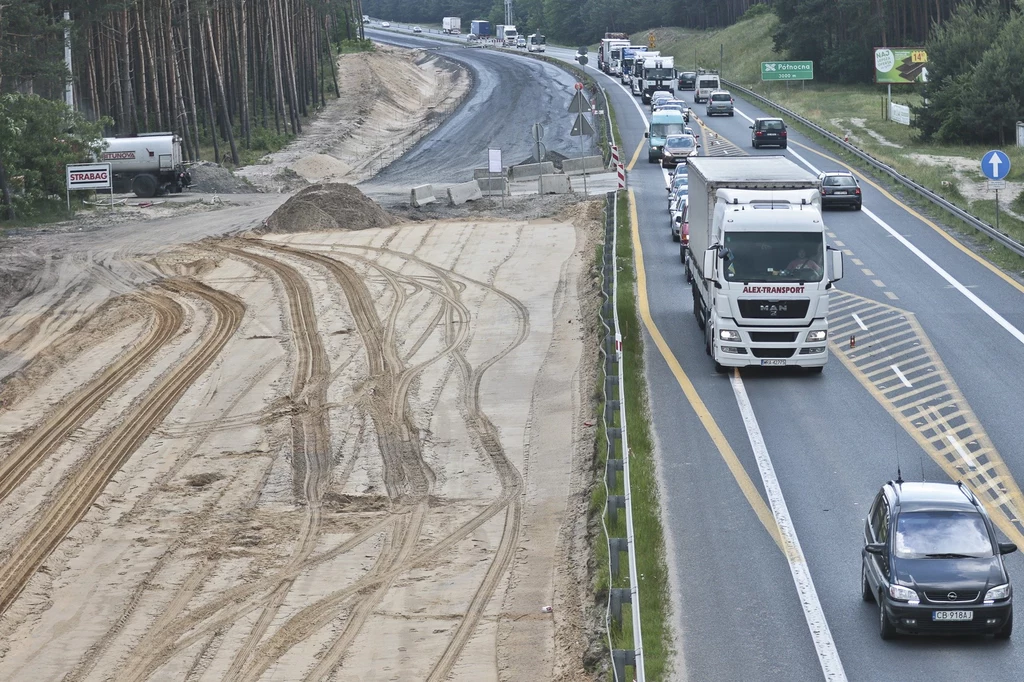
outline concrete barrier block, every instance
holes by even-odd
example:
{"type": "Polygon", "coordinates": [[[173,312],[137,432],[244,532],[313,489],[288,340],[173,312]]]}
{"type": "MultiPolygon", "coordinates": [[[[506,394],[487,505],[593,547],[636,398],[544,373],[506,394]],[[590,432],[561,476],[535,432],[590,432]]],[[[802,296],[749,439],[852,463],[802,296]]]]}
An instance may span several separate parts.
{"type": "Polygon", "coordinates": [[[568,193],[572,191],[571,184],[569,176],[562,174],[545,174],[540,176],[538,186],[538,190],[540,194],[555,194],[568,193]]]}
{"type": "Polygon", "coordinates": [[[502,176],[495,176],[488,178],[480,178],[475,181],[484,196],[499,196],[505,193],[505,178],[502,176]]]}
{"type": "Polygon", "coordinates": [[[510,167],[511,180],[516,181],[532,179],[536,178],[544,174],[550,174],[554,173],[554,165],[551,161],[533,164],[523,164],[510,167]]]}
{"type": "Polygon", "coordinates": [[[504,175],[505,171],[498,173],[490,173],[488,168],[474,168],[474,174],[473,176],[475,180],[484,179],[490,177],[500,177],[504,175]]]}
{"type": "Polygon", "coordinates": [[[451,205],[460,205],[470,201],[483,198],[483,194],[476,180],[450,186],[447,191],[448,198],[451,205]]]}
{"type": "Polygon", "coordinates": [[[431,184],[419,186],[412,188],[410,202],[413,207],[420,207],[437,201],[431,184]]]}
{"type": "Polygon", "coordinates": [[[587,173],[597,173],[606,171],[602,156],[589,156],[580,158],[568,158],[563,160],[562,165],[563,172],[568,175],[576,175],[584,173],[584,168],[587,173]]]}

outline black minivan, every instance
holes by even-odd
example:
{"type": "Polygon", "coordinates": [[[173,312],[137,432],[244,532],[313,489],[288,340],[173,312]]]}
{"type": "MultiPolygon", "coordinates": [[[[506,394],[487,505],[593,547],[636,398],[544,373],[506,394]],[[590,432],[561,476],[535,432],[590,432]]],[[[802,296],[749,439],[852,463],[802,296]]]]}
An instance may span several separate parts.
{"type": "Polygon", "coordinates": [[[1012,590],[1002,556],[1018,549],[1013,543],[999,543],[992,523],[980,502],[963,483],[907,482],[897,479],[882,486],[871,505],[864,528],[865,545],[862,552],[861,581],[863,600],[877,602],[880,637],[886,641],[899,633],[918,634],[992,634],[998,639],[1010,639],[1013,623],[1012,590]]]}
{"type": "Polygon", "coordinates": [[[688,72],[680,72],[678,77],[677,90],[694,90],[696,86],[696,72],[688,72]]]}
{"type": "Polygon", "coordinates": [[[754,120],[751,126],[751,146],[756,149],[766,145],[776,146],[786,150],[788,143],[788,131],[785,123],[781,118],[771,117],[761,117],[754,120]]]}

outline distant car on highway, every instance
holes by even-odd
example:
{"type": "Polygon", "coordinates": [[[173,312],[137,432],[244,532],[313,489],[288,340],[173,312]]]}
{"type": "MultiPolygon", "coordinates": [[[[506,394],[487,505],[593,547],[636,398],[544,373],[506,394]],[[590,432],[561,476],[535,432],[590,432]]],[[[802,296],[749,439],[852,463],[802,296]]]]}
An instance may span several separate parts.
{"type": "Polygon", "coordinates": [[[856,210],[862,210],[862,192],[858,180],[852,172],[844,170],[838,171],[828,171],[820,173],[818,177],[820,185],[822,208],[838,206],[848,206],[856,210]]]}
{"type": "MultiPolygon", "coordinates": [[[[688,174],[685,172],[676,172],[673,176],[671,183],[667,189],[668,193],[668,206],[670,211],[679,197],[688,195],[688,174]]],[[[681,166],[680,169],[685,169],[685,166],[681,166]]]]}
{"type": "Polygon", "coordinates": [[[694,90],[696,86],[696,79],[697,75],[696,72],[688,71],[679,73],[677,84],[679,90],[694,90]]]}
{"type": "Polygon", "coordinates": [[[415,26],[412,28],[412,32],[417,33],[421,33],[422,31],[421,27],[417,26],[415,26]]]}
{"type": "Polygon", "coordinates": [[[788,137],[786,125],[782,119],[775,117],[758,117],[749,128],[752,130],[751,137],[751,141],[752,147],[756,149],[766,145],[776,145],[783,149],[787,149],[788,137]]]}
{"type": "Polygon", "coordinates": [[[390,23],[386,21],[385,21],[381,23],[381,26],[384,28],[390,28],[390,23]]]}
{"type": "Polygon", "coordinates": [[[516,40],[516,48],[527,48],[527,40],[525,36],[519,36],[516,40]]]}
{"type": "Polygon", "coordinates": [[[882,486],[870,506],[865,524],[861,566],[862,599],[867,602],[875,601],[878,607],[877,619],[880,637],[885,641],[900,633],[923,634],[994,635],[996,639],[1010,639],[1013,624],[1012,590],[1002,556],[1018,550],[1015,544],[998,542],[995,529],[983,505],[963,483],[905,482],[899,478],[882,486]]]}
{"type": "Polygon", "coordinates": [[[672,99],[663,99],[658,100],[655,105],[653,111],[658,111],[666,109],[674,109],[683,114],[684,121],[688,123],[690,119],[690,109],[684,100],[672,99]]]}
{"type": "Polygon", "coordinates": [[[659,102],[665,101],[673,99],[672,93],[665,91],[656,91],[651,95],[650,104],[650,110],[652,114],[657,109],[659,102]]]}
{"type": "Polygon", "coordinates": [[[710,117],[717,114],[724,114],[730,116],[734,116],[734,101],[732,95],[728,91],[718,90],[711,93],[706,104],[706,115],[710,117]]]}
{"type": "Polygon", "coordinates": [[[682,222],[685,217],[688,199],[688,195],[681,195],[675,202],[669,211],[669,219],[671,232],[673,241],[679,241],[680,239],[682,222]]]}
{"type": "Polygon", "coordinates": [[[697,155],[700,146],[694,137],[689,135],[681,134],[668,136],[662,151],[662,155],[661,159],[663,168],[674,168],[679,165],[687,163],[689,157],[697,155]]]}

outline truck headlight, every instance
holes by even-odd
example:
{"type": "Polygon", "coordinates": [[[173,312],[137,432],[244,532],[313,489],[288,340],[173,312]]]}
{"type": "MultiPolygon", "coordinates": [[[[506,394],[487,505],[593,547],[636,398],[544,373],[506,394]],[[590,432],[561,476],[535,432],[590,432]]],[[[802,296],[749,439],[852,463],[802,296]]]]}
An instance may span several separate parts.
{"type": "Polygon", "coordinates": [[[984,599],[985,603],[990,603],[994,601],[1006,599],[1010,596],[1010,587],[1009,583],[989,589],[987,592],[984,599]]]}
{"type": "Polygon", "coordinates": [[[889,587],[889,594],[894,599],[907,602],[911,604],[919,604],[920,602],[918,594],[914,590],[895,584],[891,584],[889,587]]]}
{"type": "Polygon", "coordinates": [[[827,337],[827,330],[817,330],[815,331],[810,331],[807,336],[807,342],[816,342],[825,341],[827,337]]]}
{"type": "Polygon", "coordinates": [[[733,330],[719,330],[719,339],[723,341],[737,342],[741,341],[740,336],[737,331],[733,330]]]}

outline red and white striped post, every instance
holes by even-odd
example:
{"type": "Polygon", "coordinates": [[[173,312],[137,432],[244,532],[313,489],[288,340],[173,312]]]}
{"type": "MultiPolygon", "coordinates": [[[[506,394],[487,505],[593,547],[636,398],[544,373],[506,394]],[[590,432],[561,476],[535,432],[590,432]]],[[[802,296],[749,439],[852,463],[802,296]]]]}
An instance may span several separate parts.
{"type": "Polygon", "coordinates": [[[611,153],[612,161],[616,169],[618,180],[618,189],[625,189],[626,186],[625,181],[625,174],[624,167],[619,158],[618,149],[616,145],[611,145],[611,153]]]}

